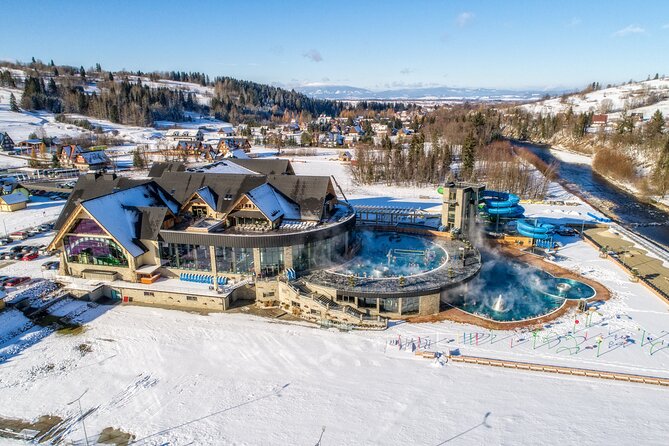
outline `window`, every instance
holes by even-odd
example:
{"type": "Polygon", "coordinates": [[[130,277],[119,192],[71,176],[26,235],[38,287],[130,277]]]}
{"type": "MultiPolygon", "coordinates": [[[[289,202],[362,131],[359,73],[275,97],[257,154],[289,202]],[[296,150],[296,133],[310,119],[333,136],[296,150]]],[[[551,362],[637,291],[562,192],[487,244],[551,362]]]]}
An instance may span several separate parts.
{"type": "Polygon", "coordinates": [[[206,271],[211,271],[211,261],[209,247],[205,246],[185,244],[177,244],[161,242],[159,244],[160,258],[165,266],[174,268],[191,270],[206,271]]]}
{"type": "Polygon", "coordinates": [[[187,301],[196,301],[199,299],[195,296],[186,296],[187,301]]]}
{"type": "Polygon", "coordinates": [[[274,276],[284,269],[284,247],[278,247],[276,248],[260,248],[261,269],[261,273],[266,276],[274,276]]]}
{"type": "Polygon", "coordinates": [[[68,262],[95,265],[111,266],[128,267],[127,259],[121,247],[110,238],[81,236],[77,235],[67,235],[64,240],[65,251],[68,262]]]}

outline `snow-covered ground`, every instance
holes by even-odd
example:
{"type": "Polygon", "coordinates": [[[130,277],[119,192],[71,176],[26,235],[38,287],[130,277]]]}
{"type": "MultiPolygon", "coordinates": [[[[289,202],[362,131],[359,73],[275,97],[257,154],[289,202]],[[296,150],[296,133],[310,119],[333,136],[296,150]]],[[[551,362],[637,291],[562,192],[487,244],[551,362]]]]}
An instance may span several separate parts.
{"type": "Polygon", "coordinates": [[[582,95],[574,95],[564,99],[556,98],[525,104],[522,108],[533,113],[549,114],[564,113],[571,107],[575,113],[584,113],[588,112],[601,113],[616,112],[614,116],[624,109],[628,109],[628,113],[634,112],[643,113],[645,119],[649,118],[658,108],[663,113],[665,117],[669,115],[669,99],[665,99],[655,104],[644,106],[643,101],[652,93],[656,93],[661,96],[666,96],[669,92],[669,78],[665,77],[659,79],[632,83],[599,90],[582,95]]]}

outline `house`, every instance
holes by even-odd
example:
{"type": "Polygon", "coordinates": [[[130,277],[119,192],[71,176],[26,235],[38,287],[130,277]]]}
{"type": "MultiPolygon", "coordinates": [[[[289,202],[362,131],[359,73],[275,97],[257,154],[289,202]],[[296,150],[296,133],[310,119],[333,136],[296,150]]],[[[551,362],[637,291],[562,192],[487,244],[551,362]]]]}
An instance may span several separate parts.
{"type": "Polygon", "coordinates": [[[112,163],[104,151],[97,150],[99,151],[84,151],[78,154],[74,161],[74,167],[82,171],[97,170],[102,170],[108,167],[112,163]]]}
{"type": "Polygon", "coordinates": [[[8,195],[0,195],[0,211],[5,212],[12,212],[26,208],[29,200],[27,195],[19,192],[15,192],[8,195]]]}
{"type": "Polygon", "coordinates": [[[228,153],[237,150],[241,150],[245,153],[249,153],[251,150],[251,145],[247,137],[238,137],[226,136],[219,139],[218,150],[222,156],[227,156],[228,153]]]}
{"type": "Polygon", "coordinates": [[[84,151],[82,147],[78,145],[64,145],[59,149],[58,156],[61,166],[66,167],[72,167],[76,158],[80,153],[84,151]]]}
{"type": "Polygon", "coordinates": [[[608,115],[604,114],[594,114],[592,117],[592,126],[595,127],[606,127],[606,126],[608,122],[608,115]]]}
{"type": "Polygon", "coordinates": [[[104,150],[98,150],[84,149],[78,145],[66,145],[61,147],[58,156],[61,166],[66,167],[74,167],[82,171],[93,170],[100,170],[109,166],[111,162],[104,150]]]}
{"type": "Polygon", "coordinates": [[[166,132],[165,139],[173,141],[189,141],[191,142],[202,141],[203,137],[203,132],[198,129],[171,129],[166,132]]]}
{"type": "Polygon", "coordinates": [[[7,132],[0,132],[0,150],[6,151],[10,151],[14,149],[14,142],[7,132]]]}
{"type": "Polygon", "coordinates": [[[22,155],[26,155],[31,156],[34,154],[38,156],[47,152],[47,147],[45,143],[40,139],[27,139],[19,142],[15,147],[15,151],[22,155]]]}

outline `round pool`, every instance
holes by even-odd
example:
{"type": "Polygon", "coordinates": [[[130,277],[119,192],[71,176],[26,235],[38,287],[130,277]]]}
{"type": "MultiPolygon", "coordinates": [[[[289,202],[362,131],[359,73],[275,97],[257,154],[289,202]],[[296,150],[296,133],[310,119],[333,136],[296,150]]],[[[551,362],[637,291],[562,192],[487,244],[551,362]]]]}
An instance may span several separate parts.
{"type": "Polygon", "coordinates": [[[587,299],[595,296],[595,290],[587,284],[571,279],[557,278],[550,274],[532,266],[505,257],[497,256],[489,252],[484,252],[483,266],[476,278],[448,292],[447,303],[468,312],[485,318],[503,322],[517,321],[535,318],[551,313],[561,307],[566,299],[587,299]]]}
{"type": "Polygon", "coordinates": [[[361,243],[361,247],[355,257],[349,261],[331,270],[332,272],[340,274],[374,278],[392,278],[415,275],[436,269],[448,260],[448,255],[445,250],[425,237],[418,236],[401,233],[381,232],[361,230],[356,233],[361,243]]]}

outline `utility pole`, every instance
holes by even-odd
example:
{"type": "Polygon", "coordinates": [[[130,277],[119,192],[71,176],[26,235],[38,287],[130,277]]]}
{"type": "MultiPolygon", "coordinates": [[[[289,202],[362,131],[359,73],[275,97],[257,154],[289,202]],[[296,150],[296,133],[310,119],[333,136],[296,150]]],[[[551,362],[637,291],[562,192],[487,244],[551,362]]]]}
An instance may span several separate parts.
{"type": "Polygon", "coordinates": [[[67,403],[68,406],[74,404],[75,402],[79,404],[78,405],[80,413],[80,420],[83,428],[85,439],[86,446],[89,446],[89,443],[87,433],[85,426],[82,408],[81,404],[81,400],[86,393],[87,393],[88,389],[86,389],[82,394],[81,396],[69,403],[67,403]]]}

